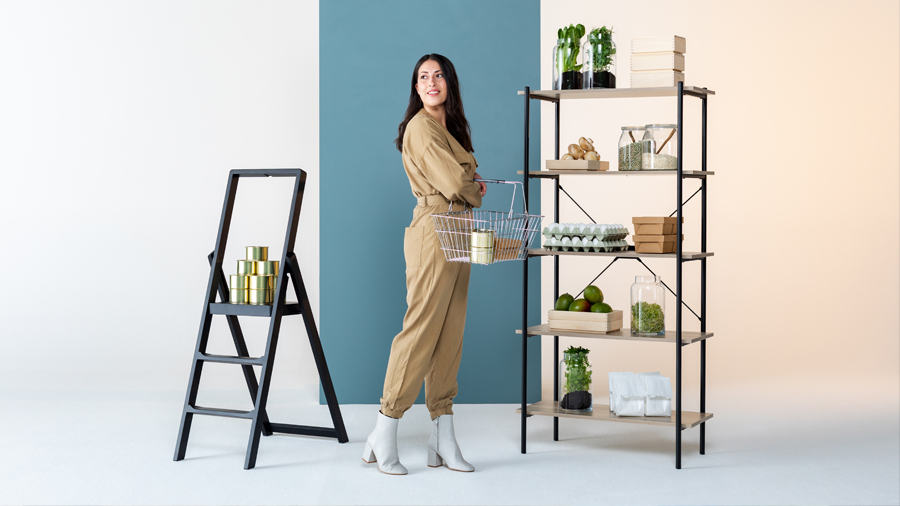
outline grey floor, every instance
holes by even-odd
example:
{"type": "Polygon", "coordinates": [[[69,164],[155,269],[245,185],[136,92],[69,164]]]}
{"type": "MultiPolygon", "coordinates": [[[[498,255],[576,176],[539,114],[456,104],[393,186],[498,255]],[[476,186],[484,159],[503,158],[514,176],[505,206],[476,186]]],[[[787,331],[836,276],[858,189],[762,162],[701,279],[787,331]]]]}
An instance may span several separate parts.
{"type": "MultiPolygon", "coordinates": [[[[698,455],[698,430],[684,431],[683,470],[674,470],[674,432],[669,428],[613,423],[561,420],[560,442],[552,442],[550,418],[532,417],[528,426],[528,455],[519,453],[519,420],[512,405],[456,405],[456,431],[465,455],[478,469],[472,474],[427,468],[425,445],[430,427],[425,407],[415,405],[400,422],[400,455],[411,474],[400,477],[384,475],[360,460],[364,439],[373,426],[377,405],[341,406],[351,442],[342,445],[327,439],[281,436],[262,439],[257,469],[242,470],[249,423],[244,420],[196,417],[186,461],[171,461],[184,391],[0,390],[3,409],[0,436],[0,503],[7,504],[856,504],[900,504],[900,407],[895,377],[885,387],[818,390],[800,381],[792,389],[777,385],[720,386],[708,392],[715,416],[707,425],[707,455],[698,455]]],[[[317,404],[314,389],[272,392],[269,417],[277,422],[329,425],[327,408],[317,404]]],[[[205,403],[246,403],[244,391],[219,391],[206,394],[205,403]]]]}

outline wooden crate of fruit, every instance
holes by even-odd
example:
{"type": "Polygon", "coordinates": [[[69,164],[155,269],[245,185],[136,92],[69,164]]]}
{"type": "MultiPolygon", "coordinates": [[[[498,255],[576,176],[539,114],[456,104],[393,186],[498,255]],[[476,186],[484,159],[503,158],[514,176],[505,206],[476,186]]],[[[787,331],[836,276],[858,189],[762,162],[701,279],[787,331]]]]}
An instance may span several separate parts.
{"type": "Polygon", "coordinates": [[[559,330],[569,330],[571,331],[605,333],[620,330],[623,325],[623,311],[619,310],[615,310],[609,313],[550,310],[548,313],[548,325],[550,329],[559,330]]]}

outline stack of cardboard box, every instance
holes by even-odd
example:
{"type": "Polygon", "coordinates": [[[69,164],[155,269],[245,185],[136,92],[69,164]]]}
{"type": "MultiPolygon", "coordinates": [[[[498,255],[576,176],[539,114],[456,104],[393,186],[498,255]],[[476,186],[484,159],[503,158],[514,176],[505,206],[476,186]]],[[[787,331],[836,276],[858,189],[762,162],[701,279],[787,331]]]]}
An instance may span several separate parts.
{"type": "MultiPolygon", "coordinates": [[[[632,236],[635,246],[636,253],[670,253],[675,252],[676,248],[677,231],[677,218],[673,217],[633,217],[633,223],[635,231],[632,236]]],[[[681,239],[683,242],[683,234],[681,239]]]]}
{"type": "Polygon", "coordinates": [[[678,82],[684,82],[684,55],[686,51],[686,40],[682,37],[674,36],[638,38],[632,39],[631,72],[631,88],[663,87],[676,86],[678,82]]]}

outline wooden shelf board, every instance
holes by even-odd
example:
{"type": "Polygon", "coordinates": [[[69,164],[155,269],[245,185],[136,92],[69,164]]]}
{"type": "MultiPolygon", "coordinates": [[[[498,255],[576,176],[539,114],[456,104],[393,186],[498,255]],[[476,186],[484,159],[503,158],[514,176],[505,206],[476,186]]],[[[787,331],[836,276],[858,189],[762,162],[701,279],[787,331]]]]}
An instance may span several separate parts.
{"type": "MultiPolygon", "coordinates": [[[[592,411],[587,412],[565,411],[560,410],[556,401],[550,400],[543,400],[526,407],[526,414],[545,416],[551,416],[578,419],[631,423],[665,426],[675,426],[675,416],[663,417],[619,417],[609,411],[609,405],[594,404],[592,411]]],[[[686,411],[682,411],[682,428],[685,429],[694,427],[712,418],[713,413],[702,413],[686,411]]],[[[521,414],[521,407],[515,411],[521,414]]]]}
{"type": "MultiPolygon", "coordinates": [[[[677,86],[670,87],[642,88],[587,89],[583,90],[534,90],[530,91],[531,98],[544,100],[555,101],[566,99],[626,98],[672,97],[677,95],[677,86]]],[[[701,97],[715,94],[714,90],[693,86],[684,86],[684,95],[701,97]]],[[[518,95],[524,96],[524,90],[519,90],[518,95]]]]}
{"type": "MultiPolygon", "coordinates": [[[[620,330],[604,334],[588,332],[571,331],[556,329],[552,329],[546,324],[536,326],[528,327],[528,336],[550,336],[571,337],[633,341],[674,343],[676,338],[676,332],[673,330],[667,330],[665,336],[652,337],[632,336],[630,328],[624,328],[620,330]]],[[[708,339],[715,335],[711,332],[704,332],[682,331],[682,344],[688,344],[708,339]]],[[[516,334],[521,334],[521,329],[516,329],[516,334]]]]}
{"type": "MultiPolygon", "coordinates": [[[[615,170],[601,171],[597,171],[559,170],[540,170],[538,171],[529,171],[529,177],[535,178],[556,176],[563,175],[595,175],[618,176],[643,176],[676,175],[677,171],[672,170],[624,171],[615,170]]],[[[714,175],[715,171],[682,170],[683,177],[690,178],[699,178],[707,176],[714,175]]],[[[516,173],[520,175],[524,172],[520,170],[516,173]]]]}
{"type": "MultiPolygon", "coordinates": [[[[676,259],[676,253],[663,253],[659,254],[651,253],[637,253],[633,251],[603,252],[586,252],[564,251],[553,251],[542,249],[528,249],[528,257],[549,256],[591,256],[610,257],[633,258],[641,257],[644,258],[659,258],[676,259]]],[[[684,260],[695,260],[714,256],[713,252],[683,252],[682,256],[684,260]]]]}

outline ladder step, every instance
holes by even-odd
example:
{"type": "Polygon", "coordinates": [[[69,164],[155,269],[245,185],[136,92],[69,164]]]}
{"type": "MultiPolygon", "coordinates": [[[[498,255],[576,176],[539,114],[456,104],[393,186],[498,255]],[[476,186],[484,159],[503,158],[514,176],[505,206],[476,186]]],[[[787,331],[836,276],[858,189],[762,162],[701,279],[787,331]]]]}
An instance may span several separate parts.
{"type": "Polygon", "coordinates": [[[186,412],[197,414],[206,415],[239,418],[245,418],[249,419],[253,417],[254,410],[247,411],[222,408],[211,408],[189,405],[186,412]]]}
{"type": "Polygon", "coordinates": [[[246,365],[263,365],[263,357],[248,357],[230,356],[210,354],[199,353],[196,359],[208,362],[224,363],[246,365]]]}

